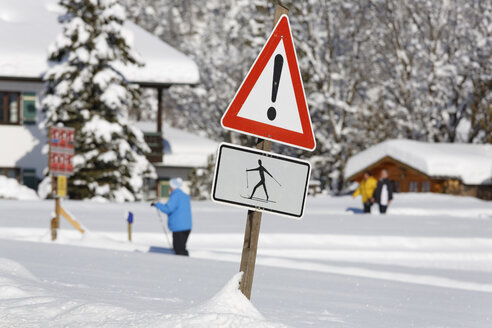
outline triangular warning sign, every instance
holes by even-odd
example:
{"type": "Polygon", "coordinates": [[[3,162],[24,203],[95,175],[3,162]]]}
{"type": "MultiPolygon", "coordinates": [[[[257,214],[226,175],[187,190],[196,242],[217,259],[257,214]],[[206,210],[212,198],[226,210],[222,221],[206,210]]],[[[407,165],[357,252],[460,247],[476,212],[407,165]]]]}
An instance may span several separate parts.
{"type": "Polygon", "coordinates": [[[307,150],[314,150],[316,146],[302,81],[294,46],[288,17],[283,14],[254,63],[222,118],[221,123],[224,128],[256,136],[307,150]]]}

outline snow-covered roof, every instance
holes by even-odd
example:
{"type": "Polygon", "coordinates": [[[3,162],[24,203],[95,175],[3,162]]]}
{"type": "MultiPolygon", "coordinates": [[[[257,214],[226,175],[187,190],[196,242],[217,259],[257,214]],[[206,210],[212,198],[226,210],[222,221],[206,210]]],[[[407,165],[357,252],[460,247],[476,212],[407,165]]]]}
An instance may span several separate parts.
{"type": "Polygon", "coordinates": [[[429,143],[410,140],[399,139],[397,140],[388,140],[369,148],[350,158],[347,162],[344,175],[346,179],[374,164],[386,157],[390,157],[432,177],[452,177],[461,179],[466,184],[474,185],[492,183],[492,144],[487,144],[483,145],[473,144],[451,143],[429,143]]]}
{"type": "MultiPolygon", "coordinates": [[[[209,156],[217,151],[219,143],[204,137],[199,136],[170,126],[166,124],[163,124],[164,146],[164,151],[163,162],[164,166],[177,167],[205,167],[209,156]]],[[[156,122],[135,122],[134,125],[145,132],[154,132],[156,127],[156,122]]]]}
{"type": "Polygon", "coordinates": [[[205,167],[209,156],[217,151],[218,147],[218,143],[209,139],[202,137],[174,128],[165,125],[164,130],[164,165],[169,166],[203,167],[205,167]]]}
{"type": "MultiPolygon", "coordinates": [[[[56,37],[62,30],[57,18],[64,10],[57,4],[57,0],[0,0],[0,77],[39,78],[48,69],[48,47],[55,41],[56,37]]],[[[197,83],[199,79],[199,74],[197,66],[193,61],[161,40],[131,22],[127,21],[124,26],[132,34],[135,49],[141,56],[146,65],[144,67],[130,66],[121,67],[120,69],[127,79],[134,82],[163,84],[182,83],[197,83]]]]}

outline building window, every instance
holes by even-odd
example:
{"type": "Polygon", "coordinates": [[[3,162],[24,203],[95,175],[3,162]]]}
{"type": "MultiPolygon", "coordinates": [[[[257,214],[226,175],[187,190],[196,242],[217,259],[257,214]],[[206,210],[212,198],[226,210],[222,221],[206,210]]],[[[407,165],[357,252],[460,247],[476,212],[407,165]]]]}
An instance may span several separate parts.
{"type": "Polygon", "coordinates": [[[409,192],[418,192],[418,182],[414,181],[410,181],[409,192]]]}
{"type": "Polygon", "coordinates": [[[18,168],[8,168],[0,167],[0,175],[7,176],[5,177],[15,179],[19,181],[20,181],[20,169],[18,168]]]}
{"type": "Polygon", "coordinates": [[[34,190],[36,190],[38,185],[38,181],[36,175],[36,170],[34,169],[23,169],[22,172],[22,184],[34,190]]]}
{"type": "Polygon", "coordinates": [[[20,124],[20,93],[12,92],[0,92],[0,124],[20,124]]]}
{"type": "Polygon", "coordinates": [[[22,96],[22,113],[23,123],[26,125],[35,124],[36,122],[36,95],[33,93],[23,93],[22,96]]]}
{"type": "Polygon", "coordinates": [[[423,181],[421,187],[421,192],[430,192],[430,182],[428,181],[423,181]]]}
{"type": "Polygon", "coordinates": [[[158,198],[158,189],[157,191],[158,186],[157,182],[155,179],[149,178],[144,178],[143,181],[143,187],[144,199],[147,200],[153,200],[158,198]]]}
{"type": "Polygon", "coordinates": [[[159,183],[160,188],[159,193],[159,197],[162,198],[168,198],[170,195],[170,183],[169,185],[170,180],[166,179],[167,180],[161,180],[159,183]]]}
{"type": "Polygon", "coordinates": [[[392,181],[393,185],[393,191],[397,193],[401,192],[400,191],[400,181],[394,180],[392,181]]]}

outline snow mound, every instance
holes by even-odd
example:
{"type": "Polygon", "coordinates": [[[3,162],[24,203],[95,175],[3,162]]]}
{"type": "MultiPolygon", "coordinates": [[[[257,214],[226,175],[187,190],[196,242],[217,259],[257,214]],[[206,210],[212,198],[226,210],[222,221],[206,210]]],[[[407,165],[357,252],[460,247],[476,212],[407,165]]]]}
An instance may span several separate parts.
{"type": "Polygon", "coordinates": [[[38,188],[38,196],[42,199],[47,199],[50,195],[52,191],[51,180],[51,176],[47,176],[39,183],[38,188]]]}
{"type": "Polygon", "coordinates": [[[247,298],[243,295],[239,289],[239,285],[242,278],[243,273],[241,272],[235,275],[214,297],[199,307],[199,312],[206,313],[225,313],[239,315],[243,315],[247,313],[249,317],[256,319],[263,320],[263,317],[247,298]]]}
{"type": "Polygon", "coordinates": [[[0,176],[0,198],[14,199],[25,200],[34,200],[39,199],[35,191],[29,188],[18,183],[17,179],[8,178],[4,176],[0,176]]]}
{"type": "Polygon", "coordinates": [[[242,271],[233,277],[216,295],[206,302],[181,314],[172,315],[166,322],[166,327],[226,327],[230,328],[237,327],[265,328],[270,327],[287,327],[279,323],[274,323],[266,320],[247,298],[240,292],[239,286],[242,276],[242,271]]]}
{"type": "Polygon", "coordinates": [[[0,258],[0,282],[4,282],[11,277],[20,278],[25,279],[36,280],[36,277],[32,274],[20,264],[16,262],[9,259],[4,258],[0,258]]]}
{"type": "Polygon", "coordinates": [[[10,301],[18,299],[22,299],[31,296],[36,296],[39,294],[37,290],[27,290],[26,285],[30,282],[36,282],[37,278],[31,274],[28,270],[18,263],[9,259],[4,258],[0,258],[0,309],[1,307],[1,301],[10,301]]]}
{"type": "Polygon", "coordinates": [[[17,326],[21,321],[25,326],[48,327],[155,327],[228,327],[253,327],[257,328],[276,327],[285,327],[285,325],[266,321],[258,311],[238,289],[241,273],[237,274],[226,284],[224,288],[211,299],[203,304],[180,313],[173,314],[159,313],[147,311],[141,312],[133,312],[121,306],[105,303],[99,300],[74,298],[73,295],[80,295],[79,286],[74,286],[39,280],[19,263],[5,258],[0,258],[0,327],[8,327],[17,326]]]}
{"type": "MultiPolygon", "coordinates": [[[[22,321],[22,326],[37,327],[88,327],[93,326],[104,327],[115,326],[116,321],[113,317],[124,318],[129,312],[125,309],[105,304],[89,302],[76,299],[68,295],[70,291],[54,283],[49,283],[41,281],[20,264],[9,259],[0,258],[0,310],[0,327],[17,327],[22,321]]],[[[123,326],[123,322],[119,322],[118,326],[123,326]]]]}

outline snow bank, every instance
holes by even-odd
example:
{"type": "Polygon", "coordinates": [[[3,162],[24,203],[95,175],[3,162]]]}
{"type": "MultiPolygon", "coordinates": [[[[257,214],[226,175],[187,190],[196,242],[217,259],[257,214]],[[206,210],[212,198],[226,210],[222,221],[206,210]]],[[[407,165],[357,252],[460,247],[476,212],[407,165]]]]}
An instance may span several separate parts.
{"type": "Polygon", "coordinates": [[[30,296],[30,293],[23,288],[23,284],[25,280],[37,280],[28,270],[26,270],[23,266],[16,262],[8,259],[0,258],[0,301],[19,298],[22,298],[30,296]]]}
{"type": "Polygon", "coordinates": [[[2,327],[18,326],[21,321],[23,326],[54,327],[129,327],[253,327],[257,328],[276,327],[286,327],[284,325],[266,321],[263,317],[238,289],[241,274],[237,274],[226,284],[224,288],[211,299],[203,304],[180,313],[169,314],[146,311],[142,312],[133,312],[120,306],[112,305],[89,299],[81,299],[77,293],[78,286],[42,281],[36,277],[20,264],[10,259],[0,258],[0,322],[2,327]]]}
{"type": "Polygon", "coordinates": [[[29,188],[18,183],[17,179],[8,178],[4,176],[0,176],[0,198],[14,199],[25,200],[32,200],[39,199],[35,191],[29,188]]]}
{"type": "Polygon", "coordinates": [[[475,185],[485,183],[492,183],[492,145],[487,144],[483,145],[473,144],[447,143],[431,143],[400,139],[398,140],[388,140],[369,148],[350,158],[347,162],[344,175],[346,179],[363,170],[369,166],[388,156],[412,167],[432,177],[452,177],[461,179],[466,184],[475,185]]]}
{"type": "Polygon", "coordinates": [[[181,327],[184,323],[186,327],[227,327],[231,328],[236,327],[266,328],[271,327],[286,327],[285,325],[266,321],[263,317],[247,298],[239,291],[239,283],[243,273],[238,273],[211,299],[201,305],[179,314],[173,315],[167,319],[166,326],[173,327],[181,327]]]}
{"type": "Polygon", "coordinates": [[[69,293],[69,287],[62,288],[56,285],[41,281],[17,262],[4,258],[0,258],[0,309],[0,327],[7,327],[21,326],[38,327],[63,327],[67,326],[80,327],[96,326],[101,327],[114,326],[114,319],[118,317],[122,318],[129,312],[122,308],[99,303],[91,303],[73,298],[69,293]]]}

